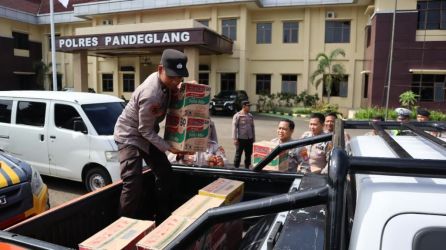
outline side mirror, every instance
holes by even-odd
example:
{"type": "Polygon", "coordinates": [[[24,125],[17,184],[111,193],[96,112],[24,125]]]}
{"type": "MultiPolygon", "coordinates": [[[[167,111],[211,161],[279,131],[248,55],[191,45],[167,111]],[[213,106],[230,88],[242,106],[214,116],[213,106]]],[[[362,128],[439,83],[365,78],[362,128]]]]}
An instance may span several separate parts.
{"type": "Polygon", "coordinates": [[[88,133],[88,131],[85,125],[82,120],[75,120],[73,123],[73,125],[74,131],[78,131],[83,133],[86,134],[88,133]]]}

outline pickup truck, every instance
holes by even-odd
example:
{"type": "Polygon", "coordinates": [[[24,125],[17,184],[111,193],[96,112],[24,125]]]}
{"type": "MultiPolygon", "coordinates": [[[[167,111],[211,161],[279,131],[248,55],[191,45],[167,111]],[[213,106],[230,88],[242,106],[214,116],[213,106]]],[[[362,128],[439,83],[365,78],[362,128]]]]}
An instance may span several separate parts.
{"type": "MultiPolygon", "coordinates": [[[[316,136],[279,145],[262,161],[250,170],[214,168],[174,165],[176,191],[175,201],[178,206],[194,195],[198,189],[221,177],[245,181],[245,191],[243,201],[232,205],[210,209],[181,233],[168,245],[166,249],[184,249],[213,224],[243,218],[245,232],[238,249],[437,249],[445,245],[446,219],[446,141],[429,135],[425,130],[444,131],[444,124],[430,123],[415,123],[380,122],[376,123],[347,121],[337,121],[335,133],[316,136]],[[331,153],[327,175],[270,172],[262,171],[263,167],[282,151],[332,139],[334,147],[331,153]],[[344,129],[374,129],[378,136],[356,136],[347,144],[344,139],[344,129]],[[403,129],[411,132],[406,136],[392,136],[384,130],[403,129]]],[[[24,221],[0,232],[0,246],[7,244],[28,249],[63,249],[76,248],[79,243],[119,218],[118,209],[121,183],[117,182],[24,221]]],[[[154,181],[148,170],[145,174],[145,190],[152,190],[154,181]]],[[[148,202],[142,208],[150,214],[151,207],[148,202]]],[[[151,193],[147,191],[145,200],[149,201],[151,193]]]]}

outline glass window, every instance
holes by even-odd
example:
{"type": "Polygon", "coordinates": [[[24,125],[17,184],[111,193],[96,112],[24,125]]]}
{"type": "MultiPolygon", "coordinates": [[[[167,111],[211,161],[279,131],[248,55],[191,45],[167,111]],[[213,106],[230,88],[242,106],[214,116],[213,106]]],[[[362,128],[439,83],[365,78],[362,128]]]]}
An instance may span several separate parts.
{"type": "Polygon", "coordinates": [[[61,104],[55,104],[54,109],[54,116],[55,126],[59,128],[62,128],[70,130],[74,130],[74,121],[82,121],[82,119],[80,115],[75,108],[69,105],[61,104]]]}
{"type": "Polygon", "coordinates": [[[236,82],[236,74],[234,73],[222,73],[221,76],[221,88],[219,88],[223,91],[224,90],[235,90],[236,82]]]}
{"type": "Polygon", "coordinates": [[[325,30],[325,43],[349,43],[350,41],[350,21],[326,21],[325,30]]]}
{"type": "Polygon", "coordinates": [[[433,29],[446,29],[446,1],[442,0],[431,0],[427,1],[426,0],[417,2],[418,18],[418,23],[417,28],[420,29],[432,30],[433,29]]]}
{"type": "Polygon", "coordinates": [[[12,105],[13,101],[11,100],[0,100],[0,123],[10,123],[11,121],[12,105]]]}
{"type": "MultiPolygon", "coordinates": [[[[334,79],[333,83],[332,83],[330,96],[333,97],[333,96],[342,97],[347,97],[348,95],[348,75],[343,75],[345,76],[341,78],[343,79],[334,79]]],[[[325,85],[324,84],[323,92],[323,96],[328,96],[325,85]]]]}
{"type": "Polygon", "coordinates": [[[237,38],[237,19],[224,19],[226,20],[222,20],[222,35],[223,35],[233,40],[234,42],[237,38]]]}
{"type": "Polygon", "coordinates": [[[199,78],[198,83],[200,84],[209,85],[209,73],[199,73],[199,78]]]}
{"type": "Polygon", "coordinates": [[[431,101],[438,102],[444,102],[445,98],[445,90],[446,92],[445,83],[445,75],[438,75],[414,74],[412,77],[412,82],[411,89],[415,94],[419,95],[418,100],[420,101],[433,102],[431,101]]]}
{"type": "Polygon", "coordinates": [[[204,25],[205,26],[209,27],[209,20],[198,20],[196,21],[204,25]]]}
{"type": "Polygon", "coordinates": [[[271,75],[269,74],[259,74],[257,75],[256,76],[256,94],[270,94],[271,92],[271,75]]]}
{"type": "Polygon", "coordinates": [[[29,125],[34,126],[43,127],[45,122],[46,107],[46,103],[41,102],[19,101],[18,103],[16,123],[19,124],[29,125]]]}
{"type": "Polygon", "coordinates": [[[134,74],[123,74],[123,91],[126,92],[133,92],[135,88],[134,79],[134,74]]]}
{"type": "Polygon", "coordinates": [[[289,21],[283,23],[283,43],[297,43],[298,41],[298,36],[299,26],[298,22],[293,22],[289,21]]]}
{"type": "Polygon", "coordinates": [[[14,44],[14,48],[17,49],[21,49],[28,50],[29,48],[29,38],[28,34],[21,33],[17,32],[12,32],[13,40],[14,44]]]}
{"type": "Polygon", "coordinates": [[[125,102],[111,102],[113,103],[108,103],[86,104],[82,105],[82,108],[92,124],[96,131],[98,135],[113,135],[115,125],[118,118],[122,112],[125,106],[125,102]]]}
{"type": "Polygon", "coordinates": [[[271,42],[272,24],[270,23],[257,23],[257,36],[256,40],[257,44],[270,44],[271,42]]]}
{"type": "Polygon", "coordinates": [[[297,94],[297,75],[293,74],[293,75],[284,74],[286,75],[282,75],[282,89],[281,87],[282,93],[297,94]]]}
{"type": "Polygon", "coordinates": [[[113,92],[113,74],[102,74],[102,91],[105,92],[113,92]]]}

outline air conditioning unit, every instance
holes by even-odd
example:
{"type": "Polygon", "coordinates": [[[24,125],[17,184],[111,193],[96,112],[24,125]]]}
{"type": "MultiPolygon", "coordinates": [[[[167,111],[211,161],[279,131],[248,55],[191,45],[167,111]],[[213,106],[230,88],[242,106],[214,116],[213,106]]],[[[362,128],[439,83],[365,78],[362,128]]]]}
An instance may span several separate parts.
{"type": "Polygon", "coordinates": [[[102,21],[102,25],[113,25],[113,20],[111,19],[106,19],[102,21]]]}
{"type": "Polygon", "coordinates": [[[332,19],[336,17],[336,13],[333,11],[327,11],[326,14],[326,19],[332,19]]]}

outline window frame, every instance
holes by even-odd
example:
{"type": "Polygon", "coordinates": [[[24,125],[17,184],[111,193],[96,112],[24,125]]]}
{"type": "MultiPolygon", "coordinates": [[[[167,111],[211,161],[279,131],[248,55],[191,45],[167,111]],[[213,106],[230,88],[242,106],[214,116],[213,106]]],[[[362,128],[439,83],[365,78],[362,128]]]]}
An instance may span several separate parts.
{"type": "Polygon", "coordinates": [[[113,92],[114,88],[114,77],[113,73],[103,73],[101,74],[102,80],[102,92],[113,92]],[[110,89],[108,85],[106,89],[105,87],[104,89],[104,86],[110,84],[109,80],[111,80],[111,89],[110,89]],[[106,76],[110,75],[112,79],[104,79],[105,74],[106,76]]]}
{"type": "Polygon", "coordinates": [[[282,43],[289,44],[294,43],[298,43],[299,41],[299,22],[297,21],[284,21],[282,27],[282,33],[283,31],[282,39],[282,43]],[[292,27],[286,27],[287,24],[295,24],[297,25],[295,29],[292,27]],[[294,36],[293,35],[295,31],[295,41],[293,40],[294,36]],[[285,35],[287,34],[288,36],[285,35]],[[288,39],[286,38],[289,37],[288,39]]]}
{"type": "Polygon", "coordinates": [[[30,46],[29,35],[28,33],[13,31],[12,30],[13,43],[13,47],[14,49],[29,50],[30,46]]]}
{"type": "Polygon", "coordinates": [[[256,23],[256,44],[271,44],[272,42],[272,22],[260,22],[256,23]]]}
{"type": "MultiPolygon", "coordinates": [[[[335,79],[335,83],[334,81],[332,85],[332,90],[330,94],[330,97],[336,97],[347,98],[348,96],[348,82],[349,76],[348,74],[344,74],[343,77],[343,79],[336,81],[338,79],[335,79]]],[[[327,97],[327,93],[326,91],[325,84],[323,84],[323,91],[322,95],[323,97],[327,97]]]]}
{"type": "Polygon", "coordinates": [[[237,18],[229,18],[225,19],[222,19],[221,21],[222,35],[223,35],[229,38],[234,41],[238,40],[237,39],[237,18]],[[236,23],[232,24],[231,23],[225,24],[225,22],[230,22],[233,21],[236,23]]]}
{"type": "Polygon", "coordinates": [[[122,87],[123,92],[129,93],[134,92],[135,88],[135,74],[133,73],[123,73],[122,76],[122,87]],[[127,77],[131,76],[131,78],[127,79],[126,80],[126,75],[127,77]]]}
{"type": "Polygon", "coordinates": [[[298,75],[296,74],[282,74],[281,77],[281,92],[284,93],[292,94],[296,95],[297,93],[298,75]],[[288,88],[288,87],[284,89],[284,84],[289,85],[294,84],[294,86],[292,86],[292,89],[294,89],[294,92],[293,90],[289,91],[288,88]],[[290,80],[284,79],[284,77],[295,78],[293,77],[297,78],[295,80],[291,79],[290,80]]]}
{"type": "Polygon", "coordinates": [[[271,86],[272,74],[256,74],[256,93],[257,95],[264,94],[271,94],[271,86]]]}
{"type": "Polygon", "coordinates": [[[11,124],[12,122],[12,118],[13,102],[15,101],[8,99],[0,99],[0,123],[7,124],[11,124]],[[3,107],[3,106],[5,106],[4,110],[3,107]],[[8,118],[8,114],[9,112],[9,116],[8,118]],[[9,118],[9,122],[8,120],[9,118]],[[6,119],[3,119],[4,118],[6,119]]]}
{"type": "Polygon", "coordinates": [[[44,127],[45,125],[46,116],[48,103],[43,101],[38,101],[22,100],[18,100],[17,103],[15,111],[16,113],[16,119],[15,124],[19,125],[23,125],[37,127],[44,127]],[[20,109],[20,105],[23,103],[34,103],[43,104],[44,106],[44,112],[43,116],[40,114],[36,116],[35,114],[33,117],[43,118],[43,122],[39,120],[39,123],[33,122],[34,123],[24,122],[30,120],[31,119],[26,120],[21,117],[23,111],[20,109]]]}
{"type": "Polygon", "coordinates": [[[417,19],[417,30],[446,30],[446,1],[435,1],[417,0],[417,12],[418,10],[417,19]],[[435,4],[439,4],[439,6],[435,6],[435,4]]]}
{"type": "Polygon", "coordinates": [[[220,91],[231,90],[236,90],[236,73],[231,72],[227,72],[225,73],[221,73],[220,76],[220,91]],[[232,80],[232,76],[233,74],[233,78],[232,80]],[[231,78],[228,77],[231,76],[231,78]],[[234,80],[233,81],[233,82],[230,81],[234,80]]]}
{"type": "Polygon", "coordinates": [[[413,74],[412,79],[411,88],[412,92],[418,95],[417,100],[420,102],[425,102],[444,103],[446,98],[446,74],[413,74]],[[441,94],[437,92],[439,88],[437,87],[440,83],[444,87],[440,90],[441,94]],[[444,98],[441,100],[436,98],[441,95],[444,98]]]}
{"type": "Polygon", "coordinates": [[[325,43],[350,43],[351,29],[351,21],[349,20],[326,20],[325,23],[325,43]],[[331,24],[340,24],[340,27],[328,25],[331,24]],[[348,26],[346,25],[348,22],[348,26]],[[348,33],[344,32],[348,31],[348,33]],[[341,37],[336,37],[339,36],[341,37]]]}

